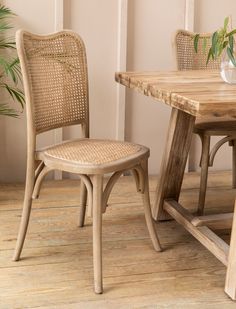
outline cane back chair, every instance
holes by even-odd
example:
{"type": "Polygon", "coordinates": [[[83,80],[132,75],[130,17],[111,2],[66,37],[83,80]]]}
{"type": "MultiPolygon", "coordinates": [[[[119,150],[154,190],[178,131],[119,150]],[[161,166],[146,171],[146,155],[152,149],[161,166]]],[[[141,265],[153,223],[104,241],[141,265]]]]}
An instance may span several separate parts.
{"type": "MultiPolygon", "coordinates": [[[[204,210],[208,173],[208,168],[213,165],[213,163],[216,153],[223,144],[227,142],[232,146],[232,187],[236,189],[236,120],[225,118],[216,119],[214,118],[197,118],[194,129],[194,133],[200,137],[202,144],[202,149],[200,163],[201,170],[200,189],[198,207],[198,213],[203,214],[204,210]],[[210,151],[210,142],[212,136],[223,136],[223,138],[218,141],[210,151]]],[[[211,34],[200,34],[198,52],[195,52],[193,42],[195,33],[183,30],[178,30],[175,35],[174,44],[177,66],[177,70],[196,70],[219,69],[220,65],[220,59],[208,61],[210,62],[206,66],[207,52],[204,52],[203,43],[206,39],[206,51],[209,48],[211,39],[211,34]]]]}
{"type": "Polygon", "coordinates": [[[143,196],[144,210],[147,225],[153,245],[156,251],[161,250],[152,218],[150,206],[148,183],[148,172],[147,165],[149,154],[149,149],[141,145],[125,142],[89,139],[88,78],[87,74],[86,53],[84,44],[81,37],[71,31],[62,31],[54,34],[41,36],[20,30],[16,34],[17,49],[21,65],[26,99],[27,123],[27,169],[25,193],[21,222],[13,260],[19,260],[27,230],[31,210],[32,198],[38,198],[41,184],[44,177],[49,171],[58,170],[79,174],[81,181],[81,209],[79,217],[79,224],[81,228],[84,224],[87,198],[90,212],[93,218],[93,254],[94,276],[94,288],[96,293],[103,293],[102,274],[102,214],[106,209],[108,198],[117,179],[127,170],[132,170],[136,178],[138,189],[143,196]],[[65,141],[59,144],[53,145],[40,150],[36,150],[36,138],[38,134],[50,130],[79,123],[82,127],[83,137],[75,140],[65,141]],[[103,175],[113,172],[106,185],[103,186],[103,175]]]}

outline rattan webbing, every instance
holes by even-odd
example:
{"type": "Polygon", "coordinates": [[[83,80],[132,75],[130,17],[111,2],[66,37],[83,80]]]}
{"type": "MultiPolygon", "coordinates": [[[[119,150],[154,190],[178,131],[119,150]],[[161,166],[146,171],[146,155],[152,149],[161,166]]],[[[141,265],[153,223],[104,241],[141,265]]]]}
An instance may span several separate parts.
{"type": "Polygon", "coordinates": [[[76,123],[81,123],[87,121],[88,106],[87,71],[86,62],[86,58],[84,45],[81,39],[68,31],[49,37],[39,37],[25,33],[23,37],[26,60],[26,65],[29,71],[29,77],[31,85],[33,102],[26,102],[33,105],[32,109],[36,132],[39,133],[51,129],[76,123]]]}
{"type": "Polygon", "coordinates": [[[206,66],[207,56],[210,44],[211,36],[210,34],[201,34],[199,38],[198,49],[197,54],[194,50],[194,35],[196,34],[183,30],[177,32],[175,39],[176,48],[177,66],[178,70],[199,70],[214,69],[218,69],[220,65],[220,59],[212,61],[211,59],[208,64],[206,66]],[[207,42],[206,50],[204,53],[203,46],[203,39],[206,38],[207,42]]]}
{"type": "Polygon", "coordinates": [[[52,157],[56,159],[59,159],[77,163],[78,164],[93,164],[103,164],[116,161],[123,158],[127,159],[127,157],[139,152],[143,147],[139,145],[125,142],[104,140],[82,139],[70,141],[57,145],[51,147],[46,150],[44,150],[44,154],[52,157]]]}

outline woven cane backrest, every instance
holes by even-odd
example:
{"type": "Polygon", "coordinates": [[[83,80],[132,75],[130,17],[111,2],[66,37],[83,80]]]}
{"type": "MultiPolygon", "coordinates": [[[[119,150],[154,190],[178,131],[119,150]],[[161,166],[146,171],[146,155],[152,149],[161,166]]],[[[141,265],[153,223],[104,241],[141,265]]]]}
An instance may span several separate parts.
{"type": "Polygon", "coordinates": [[[17,34],[17,48],[21,64],[23,76],[23,80],[26,97],[27,117],[31,121],[36,134],[52,129],[79,123],[88,123],[88,87],[86,57],[84,44],[81,38],[77,35],[70,31],[63,31],[47,36],[39,36],[20,30],[17,34]]]}
{"type": "Polygon", "coordinates": [[[200,34],[198,45],[198,52],[196,53],[194,49],[194,39],[195,33],[183,30],[178,30],[176,33],[174,42],[176,55],[177,67],[178,70],[199,70],[214,69],[218,69],[220,65],[220,59],[214,60],[214,62],[211,58],[207,66],[206,64],[208,52],[210,46],[211,40],[211,34],[200,34]],[[203,46],[205,37],[207,42],[205,52],[203,46]]]}

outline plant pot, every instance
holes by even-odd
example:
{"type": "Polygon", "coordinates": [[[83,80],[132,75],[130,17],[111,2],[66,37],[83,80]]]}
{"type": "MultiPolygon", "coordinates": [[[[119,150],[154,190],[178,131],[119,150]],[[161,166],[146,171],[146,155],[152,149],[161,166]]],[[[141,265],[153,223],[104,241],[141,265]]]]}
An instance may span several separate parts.
{"type": "Polygon", "coordinates": [[[228,54],[226,53],[225,53],[222,58],[221,64],[220,67],[220,73],[223,80],[227,83],[232,84],[236,84],[236,68],[232,62],[229,58],[228,54]]]}

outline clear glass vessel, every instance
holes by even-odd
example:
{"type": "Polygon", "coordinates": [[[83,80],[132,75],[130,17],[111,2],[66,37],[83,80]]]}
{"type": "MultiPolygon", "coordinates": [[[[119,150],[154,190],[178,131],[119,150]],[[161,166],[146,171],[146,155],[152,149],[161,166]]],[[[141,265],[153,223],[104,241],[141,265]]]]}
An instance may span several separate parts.
{"type": "Polygon", "coordinates": [[[229,58],[227,53],[223,53],[225,54],[222,57],[222,59],[220,67],[220,71],[222,79],[227,83],[232,84],[236,84],[236,68],[232,62],[229,58]]]}

